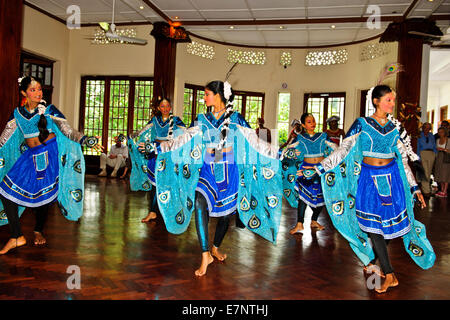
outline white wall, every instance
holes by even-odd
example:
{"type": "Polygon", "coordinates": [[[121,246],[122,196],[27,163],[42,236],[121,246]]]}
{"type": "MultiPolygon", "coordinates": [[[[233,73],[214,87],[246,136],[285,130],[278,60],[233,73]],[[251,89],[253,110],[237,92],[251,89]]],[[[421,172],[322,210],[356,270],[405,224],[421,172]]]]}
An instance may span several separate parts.
{"type": "Polygon", "coordinates": [[[50,59],[56,61],[54,65],[53,84],[54,88],[52,98],[55,105],[60,106],[63,113],[72,111],[72,107],[68,109],[65,104],[67,89],[66,78],[68,65],[69,43],[69,30],[61,23],[44,15],[25,5],[24,8],[24,13],[22,39],[22,48],[27,51],[50,59]]]}
{"type": "MultiPolygon", "coordinates": [[[[304,93],[313,92],[346,92],[346,105],[344,126],[346,130],[359,115],[360,105],[360,91],[375,85],[380,72],[387,62],[395,62],[397,57],[397,44],[392,42],[389,54],[379,58],[363,62],[359,61],[359,49],[363,44],[339,47],[348,49],[349,57],[347,64],[309,67],[305,65],[305,59],[308,49],[291,49],[292,57],[292,65],[284,69],[279,62],[282,49],[254,49],[265,51],[266,55],[266,65],[254,65],[240,64],[234,68],[229,80],[233,88],[240,90],[249,91],[265,92],[265,125],[272,129],[276,128],[277,114],[278,92],[291,92],[290,121],[299,117],[303,112],[303,105],[304,93]],[[284,81],[289,85],[285,91],[281,86],[284,81]]],[[[194,40],[214,46],[215,56],[212,60],[199,57],[187,53],[186,48],[187,44],[179,44],[177,51],[176,88],[183,88],[185,83],[204,85],[213,80],[223,80],[232,63],[227,61],[227,48],[246,51],[251,49],[246,48],[230,47],[193,38],[194,40]]],[[[176,111],[182,112],[183,96],[176,93],[176,111]]],[[[387,81],[388,85],[395,86],[395,77],[387,81]]]]}
{"type": "MultiPolygon", "coordinates": [[[[80,78],[84,75],[112,75],[153,76],[155,42],[150,33],[152,26],[137,26],[137,36],[148,40],[147,46],[125,45],[94,45],[84,38],[92,36],[94,28],[83,28],[79,30],[68,30],[66,26],[30,8],[25,5],[23,48],[34,53],[56,60],[54,84],[54,101],[75,128],[78,128],[80,88],[80,78]]],[[[303,111],[303,93],[314,92],[346,92],[346,106],[344,124],[344,129],[348,129],[355,118],[359,116],[360,102],[360,90],[367,89],[374,85],[383,67],[388,63],[397,61],[397,43],[390,43],[390,54],[368,61],[360,62],[359,57],[360,47],[368,43],[364,43],[342,47],[348,49],[349,59],[346,64],[314,67],[305,66],[306,49],[289,49],[292,53],[292,65],[285,69],[279,63],[281,49],[258,49],[266,52],[266,64],[261,66],[240,64],[234,70],[229,80],[234,89],[249,91],[265,92],[265,114],[266,126],[272,129],[276,128],[278,92],[291,92],[290,120],[299,117],[303,111]],[[289,85],[286,91],[281,88],[283,81],[289,85]]],[[[206,59],[186,53],[186,43],[178,44],[177,51],[174,110],[175,114],[182,115],[184,83],[203,85],[213,80],[223,80],[231,65],[227,60],[227,46],[209,42],[215,49],[215,56],[213,60],[206,59]]],[[[385,83],[395,87],[395,77],[385,83]]],[[[229,47],[236,50],[240,47],[229,47]]]]}
{"type": "Polygon", "coordinates": [[[438,81],[434,80],[429,82],[428,96],[427,107],[427,111],[434,110],[433,132],[436,133],[438,128],[441,121],[447,119],[440,119],[440,107],[448,106],[447,111],[448,109],[447,116],[448,121],[450,118],[449,111],[450,113],[450,81],[438,81]]]}

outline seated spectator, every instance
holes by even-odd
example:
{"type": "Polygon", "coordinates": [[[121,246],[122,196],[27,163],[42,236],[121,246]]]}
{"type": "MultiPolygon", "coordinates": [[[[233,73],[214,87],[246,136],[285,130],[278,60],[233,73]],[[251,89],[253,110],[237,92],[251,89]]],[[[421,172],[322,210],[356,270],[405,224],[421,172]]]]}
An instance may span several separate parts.
{"type": "MultiPolygon", "coordinates": [[[[113,167],[113,172],[111,173],[111,177],[117,177],[117,172],[120,168],[125,167],[125,174],[126,174],[128,167],[126,166],[126,162],[128,158],[128,147],[122,142],[126,139],[122,134],[114,138],[116,143],[112,146],[108,155],[103,152],[100,156],[100,168],[102,171],[97,175],[101,177],[107,176],[106,166],[113,167]]],[[[121,178],[125,176],[122,174],[121,178]]]]}

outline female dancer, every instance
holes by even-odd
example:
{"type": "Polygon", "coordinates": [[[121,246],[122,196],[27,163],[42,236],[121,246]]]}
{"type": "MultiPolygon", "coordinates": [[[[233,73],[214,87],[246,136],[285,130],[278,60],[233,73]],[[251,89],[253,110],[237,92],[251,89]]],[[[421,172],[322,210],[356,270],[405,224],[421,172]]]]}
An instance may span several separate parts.
{"type": "Polygon", "coordinates": [[[368,97],[377,110],[371,117],[359,118],[354,122],[340,147],[315,168],[320,173],[327,207],[334,225],[350,243],[351,247],[366,266],[363,270],[368,271],[374,266],[375,260],[379,260],[385,281],[376,291],[380,293],[384,292],[390,287],[398,286],[398,282],[390,262],[387,249],[387,240],[402,237],[408,252],[415,262],[425,269],[433,265],[435,257],[433,250],[426,237],[424,225],[414,219],[413,206],[413,193],[424,209],[426,204],[409,167],[407,155],[415,162],[418,158],[412,151],[408,137],[398,121],[390,116],[395,105],[395,93],[388,86],[379,85],[369,90],[368,97]],[[366,240],[371,239],[371,244],[366,240]]]}
{"type": "MultiPolygon", "coordinates": [[[[185,125],[179,117],[173,115],[170,99],[166,98],[162,98],[157,101],[157,112],[142,130],[131,135],[131,140],[139,136],[139,145],[143,146],[144,141],[159,142],[166,141],[179,134],[181,129],[185,128],[185,125]]],[[[144,173],[143,179],[150,183],[153,187],[144,182],[145,186],[152,188],[148,194],[149,208],[149,212],[146,217],[140,221],[144,223],[156,218],[158,207],[157,205],[155,179],[155,167],[156,157],[153,155],[146,159],[142,155],[132,140],[129,144],[133,150],[130,153],[132,161],[136,164],[132,166],[132,171],[130,181],[133,184],[140,179],[135,176],[144,173]],[[141,172],[144,166],[146,172],[141,172]]],[[[132,186],[132,190],[139,190],[143,184],[140,181],[139,184],[132,186]]]]}
{"type": "Polygon", "coordinates": [[[44,244],[46,241],[43,235],[43,229],[50,204],[56,199],[63,214],[68,220],[77,220],[82,214],[82,210],[84,182],[84,160],[80,145],[86,145],[101,151],[102,147],[98,143],[98,137],[87,137],[76,131],[69,126],[62,113],[53,105],[46,106],[42,98],[41,83],[32,77],[19,78],[19,90],[27,103],[15,109],[0,138],[0,160],[1,164],[0,173],[0,199],[7,219],[3,216],[0,220],[3,224],[9,223],[11,233],[11,237],[0,253],[5,254],[11,249],[25,245],[26,240],[21,231],[19,218],[26,206],[32,208],[36,215],[35,244],[44,244]]]}
{"type": "MultiPolygon", "coordinates": [[[[297,163],[298,168],[296,181],[294,189],[298,192],[297,216],[298,218],[296,226],[290,230],[290,234],[294,234],[300,232],[305,228],[303,227],[305,213],[307,206],[311,206],[313,213],[311,220],[311,228],[315,228],[319,230],[324,230],[323,226],[317,222],[318,217],[320,213],[325,205],[320,182],[320,178],[314,170],[314,166],[324,159],[324,156],[330,153],[330,147],[334,148],[338,147],[330,141],[326,132],[315,133],[316,122],[314,116],[309,113],[304,113],[301,117],[301,124],[303,128],[303,133],[298,134],[296,138],[292,144],[288,146],[286,150],[295,149],[297,163]]],[[[284,183],[289,185],[289,181],[284,183]]]]}
{"type": "Polygon", "coordinates": [[[171,141],[155,144],[158,155],[156,166],[156,179],[158,203],[168,231],[177,234],[184,232],[189,225],[191,214],[195,214],[197,233],[202,251],[202,259],[200,267],[195,272],[196,277],[206,274],[208,265],[214,261],[213,256],[222,261],[228,257],[218,250],[227,231],[230,217],[237,209],[241,219],[250,230],[273,242],[275,241],[281,214],[281,193],[279,189],[282,177],[278,173],[278,150],[266,142],[259,139],[240,114],[233,111],[232,104],[234,95],[228,82],[214,81],[207,84],[205,88],[205,102],[208,107],[213,107],[213,112],[200,114],[184,134],[171,141]],[[219,218],[212,248],[210,253],[208,235],[208,216],[219,218]]]}

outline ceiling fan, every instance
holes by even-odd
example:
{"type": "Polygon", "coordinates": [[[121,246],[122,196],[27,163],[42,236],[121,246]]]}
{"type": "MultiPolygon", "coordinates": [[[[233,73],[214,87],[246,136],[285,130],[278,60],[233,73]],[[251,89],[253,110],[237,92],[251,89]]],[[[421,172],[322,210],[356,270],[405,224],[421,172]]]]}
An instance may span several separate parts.
{"type": "Polygon", "coordinates": [[[410,31],[407,33],[420,36],[433,39],[435,39],[437,40],[433,42],[433,45],[439,45],[443,44],[450,43],[450,28],[448,29],[447,30],[447,34],[440,36],[426,33],[414,31],[410,31]]]}
{"type": "Polygon", "coordinates": [[[147,40],[118,34],[116,29],[116,25],[114,24],[115,4],[115,0],[113,0],[113,7],[112,20],[111,24],[110,24],[106,22],[100,22],[99,24],[101,28],[105,31],[105,36],[109,39],[107,40],[116,41],[132,44],[145,45],[147,44],[147,40]]]}

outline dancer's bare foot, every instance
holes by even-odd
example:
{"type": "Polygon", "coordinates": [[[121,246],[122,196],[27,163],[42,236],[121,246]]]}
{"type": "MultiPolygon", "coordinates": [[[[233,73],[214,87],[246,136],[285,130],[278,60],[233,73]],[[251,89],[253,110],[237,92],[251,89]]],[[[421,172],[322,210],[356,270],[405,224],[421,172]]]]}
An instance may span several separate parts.
{"type": "Polygon", "coordinates": [[[6,244],[0,252],[0,254],[5,254],[10,250],[14,248],[22,246],[26,244],[26,240],[24,236],[21,236],[17,238],[10,238],[6,244]]]}
{"type": "Polygon", "coordinates": [[[216,257],[219,261],[224,261],[227,257],[227,255],[220,252],[219,253],[219,248],[215,247],[214,245],[211,250],[211,252],[212,256],[216,257]]]}
{"type": "Polygon", "coordinates": [[[35,238],[34,240],[34,244],[37,245],[42,245],[46,243],[46,240],[41,232],[34,231],[35,238]]]}
{"type": "Polygon", "coordinates": [[[303,223],[298,222],[294,228],[290,230],[290,234],[293,234],[301,232],[303,229],[304,231],[303,223]]]}
{"type": "Polygon", "coordinates": [[[362,269],[366,273],[374,273],[381,277],[381,278],[385,278],[385,274],[383,272],[377,265],[370,263],[362,269]]]}
{"type": "Polygon", "coordinates": [[[312,219],[310,226],[311,228],[315,228],[319,230],[321,230],[325,229],[325,227],[321,225],[316,221],[313,221],[312,219]]]}
{"type": "Polygon", "coordinates": [[[143,223],[144,223],[154,219],[156,219],[157,215],[155,212],[149,212],[147,216],[140,221],[143,223]]]}
{"type": "Polygon", "coordinates": [[[394,287],[398,285],[398,281],[393,272],[388,274],[386,274],[385,280],[381,286],[381,288],[377,288],[374,290],[378,293],[382,293],[386,292],[389,287],[394,287]]]}
{"type": "Polygon", "coordinates": [[[214,260],[214,259],[209,251],[207,251],[202,253],[202,260],[201,265],[199,269],[195,270],[195,275],[200,277],[201,276],[205,275],[207,270],[208,265],[212,263],[214,260]]]}

